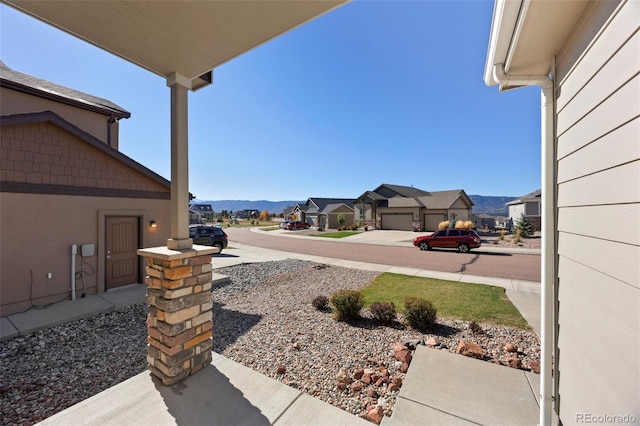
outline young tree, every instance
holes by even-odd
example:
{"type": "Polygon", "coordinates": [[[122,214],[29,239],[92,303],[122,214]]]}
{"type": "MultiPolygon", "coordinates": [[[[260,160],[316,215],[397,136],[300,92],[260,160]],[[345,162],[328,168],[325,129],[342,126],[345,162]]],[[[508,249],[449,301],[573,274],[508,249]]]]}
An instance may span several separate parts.
{"type": "Polygon", "coordinates": [[[260,214],[259,216],[259,220],[262,221],[267,221],[269,218],[269,212],[267,210],[263,210],[260,214]]]}
{"type": "Polygon", "coordinates": [[[534,235],[534,230],[533,226],[527,217],[522,212],[520,216],[516,221],[514,228],[514,232],[520,231],[520,236],[524,238],[528,238],[534,235]]]}
{"type": "Polygon", "coordinates": [[[343,224],[344,226],[345,219],[345,215],[341,213],[337,216],[338,223],[342,226],[343,224]]]}

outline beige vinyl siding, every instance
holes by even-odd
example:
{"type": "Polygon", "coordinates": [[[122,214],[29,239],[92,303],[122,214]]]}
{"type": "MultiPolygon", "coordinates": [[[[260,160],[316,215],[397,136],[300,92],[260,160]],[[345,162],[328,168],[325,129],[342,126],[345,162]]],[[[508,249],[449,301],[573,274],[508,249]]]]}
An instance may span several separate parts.
{"type": "Polygon", "coordinates": [[[561,277],[559,296],[560,303],[559,320],[561,333],[558,340],[559,350],[558,361],[560,365],[560,416],[564,424],[576,424],[576,413],[598,413],[633,414],[638,415],[638,377],[636,368],[638,364],[638,340],[633,338],[638,326],[638,289],[621,284],[615,279],[588,266],[564,259],[560,266],[561,277]],[[568,286],[566,282],[581,284],[568,286]],[[606,294],[606,303],[602,300],[606,294]]]}
{"type": "Polygon", "coordinates": [[[560,419],[567,424],[575,423],[577,413],[638,414],[640,395],[640,343],[638,332],[640,317],[640,80],[640,40],[639,29],[640,2],[628,0],[614,9],[612,2],[595,2],[589,5],[568,42],[557,57],[557,161],[558,245],[558,349],[557,370],[560,419]]]}

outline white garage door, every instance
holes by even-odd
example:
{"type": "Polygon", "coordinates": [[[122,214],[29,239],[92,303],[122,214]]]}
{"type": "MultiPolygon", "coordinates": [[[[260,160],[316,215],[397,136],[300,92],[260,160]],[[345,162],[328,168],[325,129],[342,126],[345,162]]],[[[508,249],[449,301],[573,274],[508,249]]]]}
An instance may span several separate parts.
{"type": "Polygon", "coordinates": [[[404,230],[411,231],[413,230],[412,223],[412,214],[381,214],[381,228],[384,230],[404,230]]]}
{"type": "Polygon", "coordinates": [[[438,229],[438,224],[443,221],[445,220],[445,218],[443,214],[425,214],[424,217],[424,230],[427,231],[434,231],[438,229]]]}

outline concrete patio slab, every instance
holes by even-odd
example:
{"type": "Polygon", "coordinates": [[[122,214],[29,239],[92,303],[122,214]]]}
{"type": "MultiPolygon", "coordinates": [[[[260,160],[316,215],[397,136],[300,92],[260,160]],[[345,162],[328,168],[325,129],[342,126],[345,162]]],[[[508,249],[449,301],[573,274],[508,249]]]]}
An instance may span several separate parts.
{"type": "Polygon", "coordinates": [[[78,298],[74,301],[70,300],[64,301],[50,306],[45,309],[31,309],[25,312],[9,315],[8,318],[21,335],[32,333],[36,331],[76,320],[93,316],[102,312],[106,312],[114,310],[114,305],[102,298],[94,295],[89,295],[84,298],[78,298]]]}
{"type": "Polygon", "coordinates": [[[522,371],[454,354],[444,351],[419,346],[416,350],[410,371],[400,391],[392,419],[406,425],[415,424],[416,419],[421,419],[420,424],[464,424],[468,422],[474,424],[512,425],[537,425],[539,408],[535,395],[539,393],[534,378],[522,371]]]}
{"type": "Polygon", "coordinates": [[[48,418],[39,424],[46,425],[122,425],[127,424],[160,426],[165,425],[201,425],[210,424],[251,426],[286,425],[319,425],[323,424],[342,425],[368,425],[368,422],[245,367],[218,354],[214,354],[211,364],[196,374],[173,386],[164,386],[148,372],[142,373],[48,418]]]}
{"type": "Polygon", "coordinates": [[[10,321],[7,317],[0,317],[0,341],[4,341],[10,339],[19,335],[18,331],[10,321]]]}
{"type": "Polygon", "coordinates": [[[103,293],[98,294],[99,297],[113,305],[113,308],[117,310],[135,304],[144,302],[147,290],[147,286],[144,284],[133,284],[116,288],[103,293]]]}

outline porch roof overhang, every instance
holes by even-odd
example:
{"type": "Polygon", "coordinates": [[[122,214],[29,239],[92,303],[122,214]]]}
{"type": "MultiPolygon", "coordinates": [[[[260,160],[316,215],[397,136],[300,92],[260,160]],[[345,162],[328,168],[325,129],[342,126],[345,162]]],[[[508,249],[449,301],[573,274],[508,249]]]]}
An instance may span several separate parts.
{"type": "Polygon", "coordinates": [[[99,1],[51,0],[1,0],[6,4],[165,78],[178,74],[192,83],[190,89],[194,90],[211,83],[212,69],[294,28],[347,2],[349,0],[316,0],[294,1],[280,0],[258,1],[143,1],[121,0],[99,1]]]}
{"type": "MultiPolygon", "coordinates": [[[[588,4],[586,0],[566,1],[499,0],[495,0],[492,24],[483,80],[489,86],[500,84],[494,79],[493,66],[503,64],[505,74],[516,76],[533,76],[548,75],[551,71],[553,58],[564,41],[570,36],[570,32],[588,4]]],[[[507,84],[498,86],[501,91],[515,88],[520,86],[507,84]]]]}

